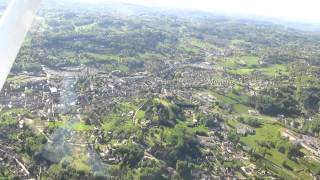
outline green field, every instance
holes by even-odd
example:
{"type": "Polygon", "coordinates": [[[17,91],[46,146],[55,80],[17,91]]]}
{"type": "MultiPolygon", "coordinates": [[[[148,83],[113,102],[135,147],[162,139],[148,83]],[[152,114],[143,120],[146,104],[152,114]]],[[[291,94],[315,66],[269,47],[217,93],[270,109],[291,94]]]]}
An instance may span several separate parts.
{"type": "Polygon", "coordinates": [[[287,67],[284,65],[278,64],[277,64],[264,68],[259,69],[262,73],[266,75],[273,76],[277,74],[278,72],[282,72],[280,73],[288,75],[287,67]]]}
{"type": "Polygon", "coordinates": [[[248,97],[244,95],[240,96],[236,95],[232,93],[231,92],[226,95],[223,95],[216,92],[212,92],[211,94],[216,97],[216,98],[224,103],[224,104],[232,106],[234,113],[241,114],[247,114],[248,112],[248,110],[253,109],[245,105],[246,102],[248,97]]]}
{"type": "Polygon", "coordinates": [[[231,69],[230,73],[240,75],[248,75],[252,73],[255,69],[247,68],[240,68],[242,69],[232,70],[231,69]]]}
{"type": "Polygon", "coordinates": [[[93,129],[95,127],[92,125],[87,125],[83,123],[79,122],[80,123],[75,123],[71,124],[66,122],[49,122],[49,123],[48,127],[53,128],[60,128],[71,129],[77,131],[88,131],[93,129]]]}
{"type": "Polygon", "coordinates": [[[239,57],[229,57],[225,59],[222,60],[221,59],[219,64],[224,67],[233,68],[246,69],[250,69],[252,66],[260,64],[259,63],[259,58],[255,56],[241,56],[239,57]]]}
{"type": "MultiPolygon", "coordinates": [[[[279,152],[277,148],[282,145],[286,150],[286,152],[291,145],[288,141],[282,138],[280,134],[283,129],[283,127],[269,120],[271,119],[266,117],[266,118],[259,119],[263,122],[263,127],[255,129],[255,135],[251,135],[239,138],[242,142],[253,150],[261,155],[265,154],[264,159],[260,162],[279,175],[283,177],[287,177],[287,179],[313,179],[308,172],[315,172],[320,165],[320,164],[313,161],[308,161],[303,158],[299,158],[297,162],[288,159],[287,153],[283,153],[279,152]],[[265,148],[258,144],[263,141],[272,142],[276,146],[273,148],[265,148]],[[284,168],[282,164],[284,161],[293,169],[292,171],[284,168]],[[266,153],[263,152],[266,151],[266,153]]],[[[231,121],[228,123],[234,127],[238,127],[240,123],[235,120],[231,121]]]]}
{"type": "Polygon", "coordinates": [[[258,62],[259,58],[254,56],[242,56],[240,59],[240,63],[245,65],[247,66],[256,65],[260,62],[258,62]]]}
{"type": "Polygon", "coordinates": [[[267,67],[257,67],[255,68],[251,67],[247,67],[235,69],[228,71],[232,74],[243,75],[248,75],[255,71],[256,71],[268,76],[273,76],[279,73],[281,73],[287,75],[289,74],[287,67],[284,65],[279,64],[275,64],[267,67]]]}

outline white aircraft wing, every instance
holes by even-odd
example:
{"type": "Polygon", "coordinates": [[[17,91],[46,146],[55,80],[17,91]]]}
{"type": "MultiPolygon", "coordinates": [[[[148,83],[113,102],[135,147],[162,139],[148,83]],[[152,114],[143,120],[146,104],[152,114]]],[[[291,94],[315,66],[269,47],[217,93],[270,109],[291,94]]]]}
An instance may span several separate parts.
{"type": "Polygon", "coordinates": [[[0,92],[2,88],[10,71],[16,57],[21,47],[28,30],[32,23],[41,0],[11,0],[0,21],[0,92]]]}

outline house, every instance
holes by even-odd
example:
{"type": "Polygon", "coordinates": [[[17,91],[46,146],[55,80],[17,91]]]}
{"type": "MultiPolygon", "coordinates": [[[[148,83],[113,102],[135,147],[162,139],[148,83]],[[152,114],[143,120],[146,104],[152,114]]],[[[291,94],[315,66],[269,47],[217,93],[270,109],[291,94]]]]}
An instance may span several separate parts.
{"type": "Polygon", "coordinates": [[[252,116],[259,116],[260,114],[258,111],[254,110],[248,110],[248,114],[252,116]]]}
{"type": "Polygon", "coordinates": [[[24,120],[20,120],[19,123],[19,125],[18,125],[21,130],[23,128],[25,123],[24,120]]]}
{"type": "Polygon", "coordinates": [[[248,167],[241,167],[241,169],[246,175],[251,176],[252,174],[252,172],[250,168],[248,167]]]}
{"type": "Polygon", "coordinates": [[[254,129],[248,126],[244,125],[242,126],[237,127],[237,134],[244,136],[254,134],[254,129]]]}
{"type": "Polygon", "coordinates": [[[193,124],[196,125],[198,124],[198,121],[195,117],[193,120],[193,124]]]}
{"type": "Polygon", "coordinates": [[[50,89],[50,93],[53,94],[57,93],[58,91],[56,87],[51,87],[50,89]]]}
{"type": "Polygon", "coordinates": [[[8,105],[7,105],[10,110],[13,106],[11,100],[8,105]]]}

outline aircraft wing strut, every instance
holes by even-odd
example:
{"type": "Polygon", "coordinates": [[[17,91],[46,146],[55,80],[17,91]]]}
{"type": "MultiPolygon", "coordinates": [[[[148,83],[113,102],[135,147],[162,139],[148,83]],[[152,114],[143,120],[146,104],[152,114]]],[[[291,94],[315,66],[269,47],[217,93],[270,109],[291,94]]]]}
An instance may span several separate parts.
{"type": "Polygon", "coordinates": [[[14,62],[21,47],[28,30],[31,25],[41,1],[42,0],[12,0],[9,4],[0,21],[0,91],[4,84],[14,62]]]}

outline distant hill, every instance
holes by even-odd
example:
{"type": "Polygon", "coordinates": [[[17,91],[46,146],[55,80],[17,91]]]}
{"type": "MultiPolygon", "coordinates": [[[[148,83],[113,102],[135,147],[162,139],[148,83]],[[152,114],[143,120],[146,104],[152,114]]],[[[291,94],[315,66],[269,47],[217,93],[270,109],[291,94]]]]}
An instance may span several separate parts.
{"type": "MultiPolygon", "coordinates": [[[[228,18],[242,20],[246,20],[259,22],[264,23],[271,23],[277,25],[283,26],[287,28],[292,28],[305,31],[320,31],[320,24],[316,24],[300,22],[288,21],[275,18],[236,13],[214,12],[196,11],[186,10],[171,8],[151,7],[140,5],[128,3],[124,3],[115,1],[99,1],[99,3],[94,3],[85,1],[77,0],[44,0],[42,4],[46,8],[55,8],[88,9],[96,11],[105,10],[109,12],[114,12],[128,14],[138,14],[150,12],[156,12],[175,15],[177,16],[190,18],[199,17],[207,17],[228,18]]],[[[0,9],[1,7],[1,2],[5,2],[8,0],[0,0],[0,9]]]]}

